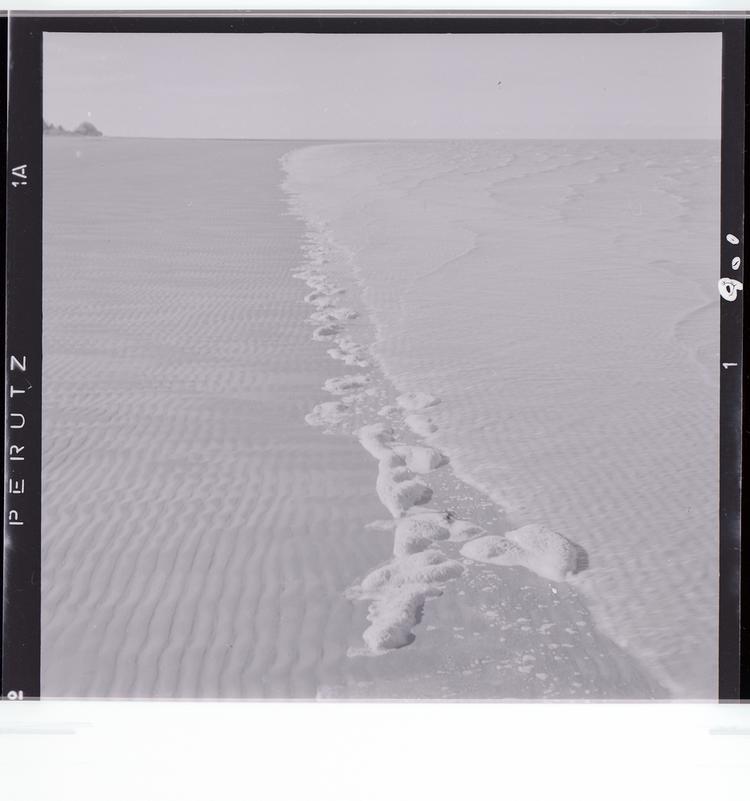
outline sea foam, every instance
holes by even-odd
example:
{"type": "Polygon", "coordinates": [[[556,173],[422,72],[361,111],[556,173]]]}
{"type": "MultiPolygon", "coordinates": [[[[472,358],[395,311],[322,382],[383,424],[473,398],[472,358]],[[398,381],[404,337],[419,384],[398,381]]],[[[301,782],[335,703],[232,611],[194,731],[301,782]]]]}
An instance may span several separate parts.
{"type": "Polygon", "coordinates": [[[578,550],[575,545],[563,536],[544,526],[532,524],[510,532],[504,536],[490,535],[471,540],[462,547],[461,554],[465,557],[478,561],[500,566],[523,566],[543,577],[553,581],[563,581],[571,574],[576,572],[578,560],[578,550]]]}

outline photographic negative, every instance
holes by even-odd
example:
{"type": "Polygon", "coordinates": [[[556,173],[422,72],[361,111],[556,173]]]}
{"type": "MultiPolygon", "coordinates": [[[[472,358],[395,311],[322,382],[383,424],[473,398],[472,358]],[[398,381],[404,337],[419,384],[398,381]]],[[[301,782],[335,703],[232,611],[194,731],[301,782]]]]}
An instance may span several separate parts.
{"type": "MultiPolygon", "coordinates": [[[[41,25],[42,92],[35,118],[42,160],[15,177],[39,181],[41,301],[38,692],[42,697],[596,700],[711,699],[737,692],[737,586],[720,587],[720,564],[738,530],[738,485],[726,476],[738,457],[742,282],[741,130],[727,130],[727,119],[742,118],[742,82],[726,75],[732,54],[742,55],[742,28],[721,20],[676,23],[561,21],[543,30],[538,21],[483,20],[359,21],[247,22],[245,31],[208,20],[154,25],[131,19],[114,29],[73,23],[41,25]]],[[[14,466],[10,500],[35,485],[14,466]]]]}

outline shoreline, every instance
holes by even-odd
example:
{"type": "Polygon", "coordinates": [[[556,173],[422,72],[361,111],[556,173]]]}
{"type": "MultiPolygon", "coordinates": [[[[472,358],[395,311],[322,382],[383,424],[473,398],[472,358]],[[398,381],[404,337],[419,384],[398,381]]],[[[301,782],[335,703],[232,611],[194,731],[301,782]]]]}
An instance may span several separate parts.
{"type": "MultiPolygon", "coordinates": [[[[487,380],[500,373],[475,348],[482,316],[469,306],[456,337],[441,321],[417,334],[389,327],[372,311],[393,297],[407,316],[417,302],[422,326],[447,287],[460,313],[462,290],[447,270],[434,273],[451,246],[449,225],[426,227],[426,218],[405,216],[406,228],[387,218],[388,236],[381,231],[383,205],[412,211],[400,193],[411,172],[378,174],[350,204],[354,222],[367,198],[372,247],[365,251],[341,238],[336,214],[324,237],[293,209],[279,157],[339,145],[106,139],[89,148],[74,138],[49,138],[45,148],[45,260],[43,677],[48,695],[252,698],[612,698],[686,697],[659,674],[604,634],[586,582],[603,575],[600,553],[577,535],[586,529],[559,530],[548,503],[529,521],[502,498],[502,505],[456,474],[457,465],[476,471],[476,434],[511,407],[487,399],[487,380]],[[468,342],[459,389],[423,358],[428,350],[451,357],[468,342]],[[396,273],[391,286],[372,285],[374,254],[396,273]],[[564,581],[548,580],[573,566],[579,547],[592,563],[564,581]],[[476,423],[464,443],[450,420],[476,423]],[[81,514],[80,500],[95,495],[108,501],[81,514]],[[561,539],[523,527],[548,522],[561,539]],[[311,257],[329,260],[310,274],[311,257]],[[161,233],[148,224],[156,217],[164,220],[161,233]],[[409,277],[427,255],[427,269],[409,277]],[[142,193],[145,174],[154,188],[142,193]]],[[[432,214],[431,195],[420,195],[436,144],[427,149],[412,194],[432,214]]],[[[484,206],[472,206],[464,183],[451,187],[451,205],[485,214],[484,206]]],[[[503,432],[501,459],[520,453],[513,423],[503,432]]],[[[333,212],[347,191],[345,174],[329,187],[333,212]]],[[[692,358],[691,319],[679,317],[685,354],[692,358]]],[[[682,290],[686,307],[702,289],[698,280],[682,290]]],[[[523,375],[512,373],[496,386],[514,389],[523,375]]],[[[523,181],[523,163],[504,159],[505,166],[523,181]]],[[[495,257],[480,241],[467,257],[495,257]]],[[[514,356],[501,337],[494,341],[500,357],[514,356]]],[[[530,485],[537,499],[547,487],[541,480],[530,485]]],[[[577,195],[602,187],[586,179],[577,195]]],[[[484,182],[485,168],[462,181],[484,182]]]]}
{"type": "MultiPolygon", "coordinates": [[[[370,341],[352,337],[350,330],[366,305],[352,298],[351,292],[362,279],[352,267],[350,254],[342,253],[323,222],[305,217],[287,162],[295,150],[281,161],[288,175],[284,185],[292,208],[308,225],[306,264],[294,275],[311,290],[306,296],[314,323],[326,324],[312,335],[335,361],[347,360],[358,369],[354,375],[334,375],[322,388],[334,397],[317,405],[305,419],[325,433],[353,437],[379,461],[378,478],[374,488],[385,508],[387,520],[378,519],[369,524],[393,543],[393,558],[377,565],[347,592],[352,601],[367,604],[369,625],[363,632],[364,647],[350,650],[352,660],[382,659],[383,675],[363,684],[362,697],[400,697],[418,679],[423,697],[505,698],[524,697],[594,698],[664,697],[666,691],[644,674],[634,661],[594,629],[587,609],[575,589],[574,573],[588,561],[581,548],[547,529],[514,531],[505,511],[472,484],[466,484],[452,470],[449,458],[432,444],[439,430],[429,417],[440,408],[440,399],[430,394],[430,388],[400,394],[383,371],[377,355],[377,325],[370,320],[370,341]],[[523,634],[524,647],[508,650],[496,629],[534,631],[524,624],[540,616],[545,618],[541,631],[565,630],[558,643],[523,634]],[[577,649],[576,659],[547,672],[539,670],[530,677],[535,652],[577,649]],[[505,597],[526,599],[517,609],[525,614],[510,619],[484,595],[500,590],[505,597]],[[447,659],[469,659],[472,669],[462,671],[459,684],[444,677],[451,672],[439,667],[447,659]],[[466,652],[460,643],[463,628],[447,624],[458,619],[471,622],[473,636],[482,638],[466,652]],[[505,543],[516,536],[518,547],[514,555],[488,556],[497,542],[505,543]],[[501,557],[506,565],[502,573],[490,572],[484,563],[501,557]],[[544,581],[549,579],[566,582],[565,593],[544,581]],[[437,681],[442,682],[433,696],[428,688],[437,681]],[[488,673],[487,664],[503,673],[488,673]],[[481,664],[482,680],[475,675],[481,664]]],[[[330,687],[323,697],[338,697],[351,689],[330,687]]]]}
{"type": "Polygon", "coordinates": [[[355,642],[365,616],[343,597],[344,590],[366,566],[388,552],[364,525],[379,508],[371,493],[371,461],[355,442],[321,438],[302,419],[327,375],[327,362],[299,313],[303,305],[292,277],[304,231],[286,212],[276,159],[286,145],[97,141],[91,148],[79,139],[59,137],[45,142],[45,233],[43,482],[42,689],[45,697],[315,698],[321,683],[346,682],[347,650],[355,642]],[[154,181],[154,190],[142,194],[143,175],[154,181]]]}

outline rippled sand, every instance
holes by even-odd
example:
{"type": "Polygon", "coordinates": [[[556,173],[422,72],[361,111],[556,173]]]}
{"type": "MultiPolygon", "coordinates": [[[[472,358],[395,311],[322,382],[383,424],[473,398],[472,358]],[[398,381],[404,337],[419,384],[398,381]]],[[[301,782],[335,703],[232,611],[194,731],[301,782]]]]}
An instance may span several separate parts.
{"type": "Polygon", "coordinates": [[[329,371],[329,356],[311,339],[299,286],[291,276],[299,257],[302,228],[287,212],[278,158],[291,144],[114,140],[46,140],[45,144],[43,536],[42,690],[45,696],[311,697],[323,683],[340,681],[348,665],[347,648],[359,641],[365,615],[344,597],[345,588],[369,565],[387,556],[388,547],[363,526],[380,511],[372,489],[370,457],[354,442],[322,437],[303,421],[329,371]]]}
{"type": "Polygon", "coordinates": [[[669,695],[712,696],[715,674],[716,540],[714,414],[719,409],[712,367],[717,331],[711,267],[717,150],[707,143],[391,143],[307,147],[307,143],[62,139],[45,141],[43,584],[42,686],[44,695],[143,697],[650,698],[669,695]]]}

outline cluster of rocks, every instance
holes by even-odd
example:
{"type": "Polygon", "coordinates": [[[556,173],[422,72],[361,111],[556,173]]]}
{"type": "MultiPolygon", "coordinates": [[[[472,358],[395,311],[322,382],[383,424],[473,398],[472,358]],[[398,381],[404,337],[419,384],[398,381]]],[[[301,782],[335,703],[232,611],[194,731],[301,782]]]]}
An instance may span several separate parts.
{"type": "Polygon", "coordinates": [[[102,136],[102,132],[97,129],[93,124],[87,121],[82,122],[74,131],[65,130],[62,126],[49,123],[43,120],[43,132],[45,135],[60,136],[102,136]]]}

